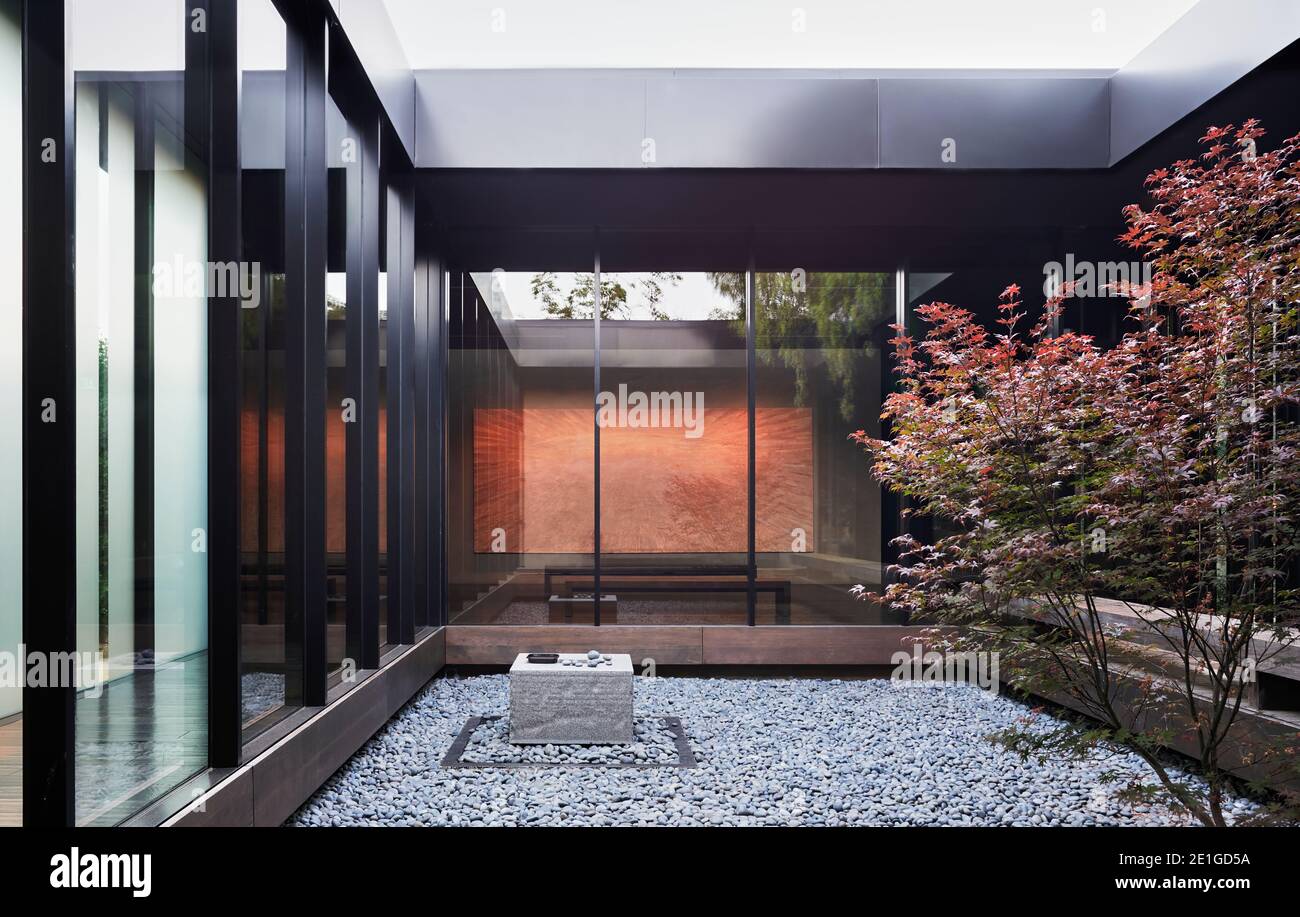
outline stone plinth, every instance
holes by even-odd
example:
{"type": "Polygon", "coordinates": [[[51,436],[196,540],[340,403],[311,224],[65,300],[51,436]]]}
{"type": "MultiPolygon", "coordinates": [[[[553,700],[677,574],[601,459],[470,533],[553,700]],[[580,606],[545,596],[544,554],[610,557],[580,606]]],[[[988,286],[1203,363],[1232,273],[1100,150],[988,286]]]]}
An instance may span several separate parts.
{"type": "Polygon", "coordinates": [[[613,664],[588,667],[585,654],[562,654],[555,664],[529,663],[526,654],[520,653],[510,669],[509,735],[511,744],[608,744],[633,742],[633,669],[630,654],[609,654],[613,664]],[[582,665],[563,665],[564,660],[581,661],[582,665]]]}

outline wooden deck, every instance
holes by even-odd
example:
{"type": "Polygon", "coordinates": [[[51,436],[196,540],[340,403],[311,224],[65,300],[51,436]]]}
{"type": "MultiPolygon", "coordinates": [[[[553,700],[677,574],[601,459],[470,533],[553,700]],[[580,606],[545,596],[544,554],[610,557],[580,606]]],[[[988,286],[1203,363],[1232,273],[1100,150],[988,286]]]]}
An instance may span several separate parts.
{"type": "Polygon", "coordinates": [[[20,826],[22,822],[22,716],[17,716],[0,725],[0,827],[20,826]]]}

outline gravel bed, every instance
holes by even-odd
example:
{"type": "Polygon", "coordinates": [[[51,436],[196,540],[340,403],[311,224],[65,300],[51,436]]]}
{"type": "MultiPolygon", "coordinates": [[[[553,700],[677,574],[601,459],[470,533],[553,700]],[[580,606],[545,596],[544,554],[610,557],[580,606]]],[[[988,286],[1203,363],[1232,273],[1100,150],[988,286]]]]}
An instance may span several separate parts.
{"type": "Polygon", "coordinates": [[[563,764],[660,765],[676,764],[679,757],[674,736],[670,728],[662,723],[662,717],[638,716],[633,721],[634,743],[629,745],[512,745],[509,741],[509,730],[506,718],[483,722],[476,728],[460,758],[461,763],[533,763],[547,765],[563,764]]]}
{"type": "Polygon", "coordinates": [[[263,714],[284,704],[285,688],[285,678],[284,674],[265,672],[244,672],[241,677],[242,716],[245,723],[263,714]]]}
{"type": "MultiPolygon", "coordinates": [[[[1174,825],[1191,823],[1159,805],[1131,806],[1115,798],[1121,784],[1101,782],[1102,773],[1147,775],[1146,765],[1126,751],[1099,752],[1085,762],[1027,762],[987,740],[988,734],[1018,722],[1046,730],[1051,715],[970,686],[916,686],[886,680],[689,678],[636,678],[635,707],[637,717],[678,716],[700,765],[696,768],[441,768],[439,763],[470,716],[503,715],[509,707],[506,675],[435,679],[287,821],[291,825],[1174,825]]],[[[1237,800],[1232,811],[1243,815],[1250,804],[1237,800]]]]}

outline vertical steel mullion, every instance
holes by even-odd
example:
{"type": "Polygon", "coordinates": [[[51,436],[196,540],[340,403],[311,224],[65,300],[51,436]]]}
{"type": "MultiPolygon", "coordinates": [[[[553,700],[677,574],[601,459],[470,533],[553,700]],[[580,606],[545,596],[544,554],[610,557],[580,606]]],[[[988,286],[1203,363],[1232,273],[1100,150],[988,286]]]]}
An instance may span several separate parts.
{"type": "Polygon", "coordinates": [[[401,222],[401,201],[396,189],[390,187],[385,190],[387,197],[386,215],[388,248],[387,325],[386,355],[387,359],[387,451],[385,456],[387,477],[386,503],[387,507],[387,642],[394,645],[400,643],[402,607],[408,600],[404,593],[403,523],[406,514],[402,499],[404,435],[403,418],[405,405],[403,340],[406,336],[406,318],[404,314],[399,276],[400,266],[396,253],[400,244],[401,222]]]}
{"type": "Polygon", "coordinates": [[[327,317],[325,287],[327,267],[328,179],[326,100],[327,92],[327,32],[322,12],[309,8],[306,18],[307,34],[304,80],[304,262],[304,396],[305,419],[304,432],[305,531],[304,598],[305,621],[304,664],[305,703],[313,706],[325,704],[327,691],[326,498],[326,443],[325,430],[327,317]]]}
{"type": "Polygon", "coordinates": [[[594,297],[593,320],[594,341],[593,354],[594,371],[593,375],[594,389],[592,405],[594,441],[593,450],[594,458],[593,597],[593,622],[596,627],[600,625],[600,611],[603,597],[601,586],[601,503],[600,450],[599,397],[601,390],[601,264],[598,231],[595,238],[594,265],[594,297]]]}
{"type": "MultiPolygon", "coordinates": [[[[28,653],[70,653],[76,649],[75,305],[73,265],[74,187],[74,97],[62,2],[26,0],[22,13],[23,75],[23,313],[22,459],[23,463],[23,640],[28,653]]],[[[25,826],[68,827],[74,819],[74,760],[75,688],[71,685],[23,686],[23,822],[25,826]]]]}
{"type": "Polygon", "coordinates": [[[325,282],[327,199],[327,178],[325,108],[325,24],[318,8],[288,6],[289,43],[286,103],[286,403],[285,418],[286,516],[286,639],[299,639],[299,647],[286,646],[286,657],[301,654],[303,705],[322,706],[326,698],[325,518],[324,415],[325,347],[325,282]]]}
{"type": "Polygon", "coordinates": [[[748,626],[755,626],[756,620],[756,374],[755,266],[753,252],[753,240],[751,236],[745,286],[746,359],[747,394],[747,581],[746,597],[748,626]]]}
{"type": "Polygon", "coordinates": [[[428,259],[416,246],[413,226],[413,249],[414,363],[413,367],[414,385],[413,409],[414,413],[413,486],[412,490],[414,539],[412,544],[413,564],[413,629],[426,625],[430,622],[429,607],[431,570],[430,561],[430,543],[429,378],[430,370],[429,335],[430,277],[428,259]]]}
{"type": "Polygon", "coordinates": [[[436,594],[437,610],[436,622],[440,627],[449,624],[449,567],[447,553],[447,519],[449,504],[446,482],[447,416],[448,357],[451,298],[451,272],[443,269],[440,261],[437,265],[441,279],[440,296],[436,299],[438,319],[434,326],[436,340],[433,345],[433,351],[437,356],[434,373],[435,389],[434,393],[435,409],[434,451],[437,498],[435,559],[437,564],[438,581],[436,594]]]}
{"type": "MultiPolygon", "coordinates": [[[[242,744],[240,615],[241,611],[240,496],[242,381],[242,312],[237,289],[208,299],[208,655],[209,659],[208,722],[209,766],[230,767],[240,764],[242,744]]],[[[202,0],[208,12],[207,36],[187,29],[187,45],[206,46],[207,63],[202,86],[191,87],[191,63],[195,58],[187,47],[186,92],[195,102],[187,107],[187,128],[201,126],[205,131],[198,148],[207,155],[208,183],[209,259],[215,263],[242,263],[241,234],[240,166],[238,137],[239,97],[237,2],[230,0],[202,0]]]]}
{"type": "Polygon", "coordinates": [[[395,642],[412,644],[415,635],[414,577],[417,560],[415,554],[415,515],[413,498],[415,471],[415,357],[416,335],[414,271],[414,220],[411,181],[404,175],[398,179],[398,221],[400,228],[397,266],[400,310],[402,314],[402,334],[400,344],[402,359],[402,448],[400,459],[399,495],[402,505],[400,552],[402,556],[401,573],[402,580],[398,638],[395,642]]]}
{"type": "MultiPolygon", "coordinates": [[[[894,544],[894,539],[906,531],[907,524],[904,512],[908,504],[908,498],[895,494],[887,488],[882,488],[882,565],[884,569],[881,585],[888,585],[892,577],[888,571],[898,558],[897,548],[894,544]]],[[[896,335],[908,334],[908,302],[907,287],[908,283],[906,267],[898,267],[895,273],[895,308],[894,323],[897,327],[896,335]]],[[[882,397],[889,392],[898,389],[899,381],[891,368],[890,350],[887,341],[892,335],[886,335],[886,340],[880,342],[882,358],[881,375],[881,387],[882,397]]],[[[890,421],[882,420],[881,438],[891,438],[890,421]]]]}
{"type": "MultiPolygon", "coordinates": [[[[369,318],[364,287],[367,273],[363,236],[365,229],[363,191],[365,162],[372,154],[365,134],[357,139],[359,163],[345,169],[345,261],[347,305],[345,320],[345,396],[353,398],[359,412],[352,422],[345,425],[346,531],[345,541],[346,595],[345,655],[361,668],[368,668],[365,651],[366,609],[369,559],[365,549],[366,506],[364,496],[366,476],[373,472],[364,448],[368,414],[373,408],[366,399],[364,382],[371,360],[369,352],[369,318]]],[[[331,404],[328,410],[337,410],[340,406],[331,404]]],[[[349,134],[356,129],[348,122],[349,134]]]]}
{"type": "MultiPolygon", "coordinates": [[[[152,266],[154,262],[154,168],[156,136],[153,92],[147,83],[138,86],[134,101],[133,226],[134,278],[132,374],[133,378],[132,535],[132,624],[134,653],[152,653],[155,641],[155,512],[154,489],[155,472],[154,397],[154,300],[152,286],[152,266]]],[[[191,73],[199,80],[206,55],[201,38],[186,29],[185,111],[187,123],[183,143],[193,143],[204,133],[203,124],[190,126],[189,118],[201,105],[195,98],[197,86],[191,86],[191,73]]],[[[108,361],[115,360],[110,342],[108,361]]]]}
{"type": "Polygon", "coordinates": [[[306,47],[305,26],[297,10],[287,6],[282,10],[287,30],[285,115],[286,119],[285,202],[284,387],[284,508],[285,516],[283,569],[285,646],[286,669],[299,676],[286,678],[286,705],[305,704],[306,690],[304,647],[306,630],[303,587],[304,535],[302,524],[305,500],[303,475],[305,424],[303,383],[305,342],[303,326],[305,235],[304,195],[305,175],[305,91],[306,47]]]}
{"type": "Polygon", "coordinates": [[[385,592],[387,601],[384,620],[387,645],[396,642],[397,603],[401,600],[399,576],[401,566],[398,554],[398,539],[394,536],[398,526],[395,510],[400,474],[393,473],[398,460],[396,441],[400,437],[395,408],[399,375],[396,370],[401,361],[396,352],[400,336],[400,316],[394,306],[396,295],[396,271],[392,253],[394,246],[395,201],[392,189],[386,186],[379,191],[386,197],[383,215],[386,229],[388,281],[386,290],[385,367],[385,403],[386,421],[384,429],[385,445],[383,462],[386,484],[384,497],[385,505],[385,592]]]}
{"type": "Polygon", "coordinates": [[[377,668],[379,664],[379,471],[379,346],[378,259],[379,195],[383,193],[377,179],[378,145],[372,131],[362,138],[362,170],[360,176],[360,208],[355,218],[360,225],[361,258],[360,313],[364,353],[359,381],[361,461],[362,466],[359,552],[364,558],[364,574],[357,584],[362,614],[360,626],[361,652],[358,663],[364,668],[377,668]]]}
{"type": "MultiPolygon", "coordinates": [[[[270,273],[262,270],[259,282],[260,299],[256,317],[258,346],[257,357],[258,435],[257,496],[257,571],[258,589],[257,621],[262,627],[269,622],[269,442],[270,384],[269,334],[271,325],[272,300],[271,295],[272,287],[270,273]]],[[[242,179],[239,190],[242,196],[242,179]]]]}

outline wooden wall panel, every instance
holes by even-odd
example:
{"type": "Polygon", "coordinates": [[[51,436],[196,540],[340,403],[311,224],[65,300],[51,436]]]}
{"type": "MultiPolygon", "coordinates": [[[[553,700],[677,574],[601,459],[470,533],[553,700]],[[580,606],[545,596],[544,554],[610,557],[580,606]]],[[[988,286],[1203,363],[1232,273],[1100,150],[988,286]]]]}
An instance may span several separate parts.
{"type": "Polygon", "coordinates": [[[447,665],[510,665],[519,652],[537,652],[541,651],[575,653],[596,649],[602,652],[630,654],[636,666],[647,656],[662,665],[693,665],[702,663],[701,628],[690,626],[634,626],[546,625],[514,626],[485,625],[481,626],[451,626],[447,628],[447,665]]]}
{"type": "Polygon", "coordinates": [[[901,626],[792,626],[768,627],[717,626],[702,628],[703,660],[707,665],[888,665],[893,654],[901,650],[911,653],[914,644],[926,642],[921,638],[924,628],[901,626]]]}
{"type": "Polygon", "coordinates": [[[520,626],[484,625],[453,625],[447,628],[447,664],[474,665],[509,665],[520,652],[582,652],[590,649],[631,654],[635,663],[648,656],[665,665],[888,665],[895,651],[912,652],[915,643],[924,643],[924,628],[901,626],[638,626],[542,625],[520,626]]]}

